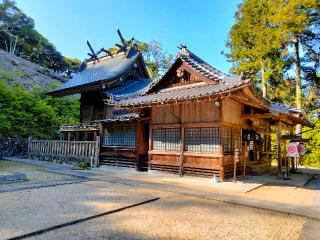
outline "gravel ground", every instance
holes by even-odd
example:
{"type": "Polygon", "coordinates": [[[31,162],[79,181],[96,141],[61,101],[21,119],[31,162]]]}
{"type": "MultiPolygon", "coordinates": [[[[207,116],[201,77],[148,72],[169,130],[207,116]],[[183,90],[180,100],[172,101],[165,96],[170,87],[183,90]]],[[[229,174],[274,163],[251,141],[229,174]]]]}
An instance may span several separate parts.
{"type": "Polygon", "coordinates": [[[127,186],[116,184],[112,184],[105,182],[96,182],[92,181],[77,184],[63,185],[52,187],[0,193],[0,204],[1,208],[0,215],[0,239],[6,239],[6,238],[31,232],[69,221],[126,206],[155,197],[150,190],[146,191],[134,187],[128,188],[127,186]]]}
{"type": "MultiPolygon", "coordinates": [[[[62,180],[74,178],[70,176],[66,175],[51,173],[42,169],[42,168],[34,166],[28,164],[13,162],[1,160],[0,163],[0,172],[20,172],[26,174],[27,178],[27,183],[34,183],[52,181],[58,180],[62,180]]],[[[19,183],[11,183],[10,185],[21,184],[19,183]]],[[[1,186],[0,184],[0,188],[1,190],[1,186]]]]}
{"type": "Polygon", "coordinates": [[[316,192],[314,190],[310,189],[306,189],[297,187],[283,186],[268,186],[268,185],[259,188],[247,193],[246,196],[252,198],[259,199],[267,201],[271,201],[281,203],[296,205],[303,206],[307,206],[311,201],[314,197],[316,192]]]}
{"type": "Polygon", "coordinates": [[[0,193],[0,239],[4,239],[66,222],[139,202],[156,197],[161,197],[158,201],[92,220],[49,232],[29,239],[136,239],[253,239],[297,239],[306,218],[298,217],[224,203],[216,201],[186,196],[174,193],[100,181],[92,181],[79,184],[68,185],[6,193],[0,193]]]}
{"type": "Polygon", "coordinates": [[[154,202],[124,211],[71,226],[34,237],[29,239],[63,239],[67,240],[90,239],[171,239],[226,239],[230,240],[253,239],[288,239],[292,240],[297,239],[305,221],[305,218],[291,216],[219,202],[174,194],[170,194],[162,197],[159,201],[154,202]]]}

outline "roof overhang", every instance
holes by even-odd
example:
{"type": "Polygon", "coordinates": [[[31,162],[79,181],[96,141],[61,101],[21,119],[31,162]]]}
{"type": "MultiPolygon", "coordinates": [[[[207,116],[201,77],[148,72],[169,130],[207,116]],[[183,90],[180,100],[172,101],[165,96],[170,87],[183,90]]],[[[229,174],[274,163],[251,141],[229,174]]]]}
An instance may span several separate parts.
{"type": "MultiPolygon", "coordinates": [[[[250,86],[250,83],[243,83],[243,84],[233,88],[213,94],[201,94],[197,95],[199,96],[187,98],[189,97],[176,97],[174,91],[170,90],[173,92],[172,98],[162,99],[164,100],[158,101],[149,101],[141,103],[133,104],[135,103],[129,104],[125,103],[127,102],[116,101],[110,102],[110,105],[114,106],[116,108],[122,108],[126,109],[141,108],[149,107],[159,105],[166,105],[182,103],[187,102],[202,101],[215,100],[213,99],[224,98],[230,96],[232,93],[237,92],[242,89],[248,86],[250,86]]],[[[157,93],[153,93],[152,96],[157,96],[157,93]]]]}

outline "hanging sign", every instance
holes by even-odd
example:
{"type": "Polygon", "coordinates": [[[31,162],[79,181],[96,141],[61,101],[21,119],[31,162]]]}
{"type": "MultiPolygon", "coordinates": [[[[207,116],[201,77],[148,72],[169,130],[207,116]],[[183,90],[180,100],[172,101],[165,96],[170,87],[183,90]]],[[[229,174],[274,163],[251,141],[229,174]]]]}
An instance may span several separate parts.
{"type": "Polygon", "coordinates": [[[294,157],[298,156],[298,148],[296,143],[292,142],[291,141],[288,145],[287,152],[288,150],[288,156],[290,157],[294,157]]]}
{"type": "Polygon", "coordinates": [[[297,148],[298,148],[298,152],[300,156],[304,156],[305,154],[306,149],[304,144],[302,143],[300,143],[297,148]]]}

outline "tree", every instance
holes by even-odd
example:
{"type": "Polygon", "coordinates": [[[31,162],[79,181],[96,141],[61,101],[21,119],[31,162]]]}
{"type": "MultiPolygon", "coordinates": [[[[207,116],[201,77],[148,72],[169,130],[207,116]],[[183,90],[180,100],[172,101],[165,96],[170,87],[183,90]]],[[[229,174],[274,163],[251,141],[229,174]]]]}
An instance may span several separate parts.
{"type": "Polygon", "coordinates": [[[5,50],[13,54],[15,54],[17,47],[17,45],[20,39],[30,28],[34,28],[34,24],[33,19],[28,17],[18,8],[16,6],[14,2],[9,0],[4,0],[3,3],[0,3],[0,30],[3,41],[4,47],[5,45],[5,50]]]}
{"type": "Polygon", "coordinates": [[[81,64],[81,61],[78,59],[68,57],[64,57],[64,62],[66,63],[67,67],[67,72],[68,76],[70,76],[78,71],[79,68],[81,64]]]}
{"type": "Polygon", "coordinates": [[[46,95],[46,90],[42,89],[33,89],[32,91],[28,91],[19,86],[12,86],[5,84],[4,79],[0,79],[0,136],[5,137],[11,137],[26,138],[31,137],[47,139],[56,138],[58,137],[58,130],[61,124],[66,123],[73,124],[78,122],[79,118],[79,100],[65,97],[59,99],[50,97],[46,95]]]}
{"type": "Polygon", "coordinates": [[[69,71],[68,66],[60,52],[44,37],[40,33],[34,29],[34,23],[33,19],[27,16],[17,7],[14,1],[6,0],[0,1],[0,47],[6,51],[19,56],[36,63],[59,72],[69,71]]]}
{"type": "Polygon", "coordinates": [[[230,72],[238,74],[246,73],[252,76],[256,81],[260,79],[263,97],[267,99],[267,93],[268,79],[274,74],[281,72],[282,68],[274,68],[275,64],[272,64],[280,58],[283,50],[282,40],[278,31],[278,28],[274,27],[269,24],[269,14],[268,0],[246,0],[239,6],[235,16],[236,21],[229,33],[229,37],[227,43],[227,47],[231,50],[226,55],[229,61],[233,62],[233,66],[230,72]]]}
{"type": "MultiPolygon", "coordinates": [[[[273,25],[278,27],[282,33],[282,37],[286,42],[288,48],[293,48],[293,63],[295,68],[296,102],[296,106],[298,109],[302,109],[303,98],[302,79],[302,72],[306,71],[305,77],[305,81],[310,80],[310,78],[315,77],[314,81],[318,81],[319,79],[315,73],[319,67],[319,47],[314,47],[315,42],[320,40],[319,20],[320,12],[320,3],[316,0],[292,0],[288,1],[276,0],[272,0],[270,3],[270,7],[272,14],[270,18],[273,25]],[[315,65],[311,66],[313,61],[315,65]]],[[[301,125],[297,125],[296,133],[301,135],[301,125]]],[[[315,90],[311,88],[308,90],[315,90]]]]}
{"type": "MultiPolygon", "coordinates": [[[[320,9],[318,0],[244,0],[243,4],[239,6],[236,16],[236,21],[230,31],[227,45],[231,51],[227,55],[228,59],[233,64],[231,72],[239,74],[243,72],[251,75],[254,80],[258,80],[262,79],[262,88],[265,83],[264,79],[267,78],[269,88],[273,89],[267,93],[270,99],[285,103],[293,107],[302,108],[306,110],[308,115],[313,118],[316,123],[316,129],[303,136],[305,136],[311,139],[308,153],[305,157],[308,163],[311,163],[315,166],[319,166],[320,153],[317,149],[319,142],[318,120],[320,113],[320,9]]],[[[297,134],[301,134],[301,126],[298,126],[296,130],[297,134]]],[[[258,83],[257,88],[261,87],[258,83]]]]}
{"type": "MultiPolygon", "coordinates": [[[[143,55],[147,68],[149,74],[152,79],[156,79],[163,75],[164,74],[166,70],[168,70],[171,65],[173,61],[173,55],[168,53],[163,49],[161,44],[160,43],[156,41],[152,41],[148,43],[136,40],[131,42],[130,46],[131,46],[135,45],[137,48],[143,55]]],[[[108,49],[111,53],[115,53],[119,50],[117,47],[113,47],[108,49]]]]}
{"type": "Polygon", "coordinates": [[[156,41],[152,41],[149,43],[141,42],[137,41],[138,48],[142,53],[144,57],[149,74],[151,78],[156,79],[163,75],[164,74],[166,70],[168,70],[172,63],[173,59],[173,58],[172,54],[167,54],[169,53],[165,52],[160,43],[156,41]]]}

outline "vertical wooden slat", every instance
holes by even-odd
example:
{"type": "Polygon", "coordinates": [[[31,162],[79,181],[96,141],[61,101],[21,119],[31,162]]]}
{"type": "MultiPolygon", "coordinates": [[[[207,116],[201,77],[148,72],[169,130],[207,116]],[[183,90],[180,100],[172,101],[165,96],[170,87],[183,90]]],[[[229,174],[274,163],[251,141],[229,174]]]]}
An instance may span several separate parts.
{"type": "Polygon", "coordinates": [[[278,121],[277,125],[276,126],[276,136],[277,148],[277,152],[278,168],[278,177],[279,177],[283,174],[281,173],[282,171],[282,165],[281,148],[281,121],[278,121]]]}

